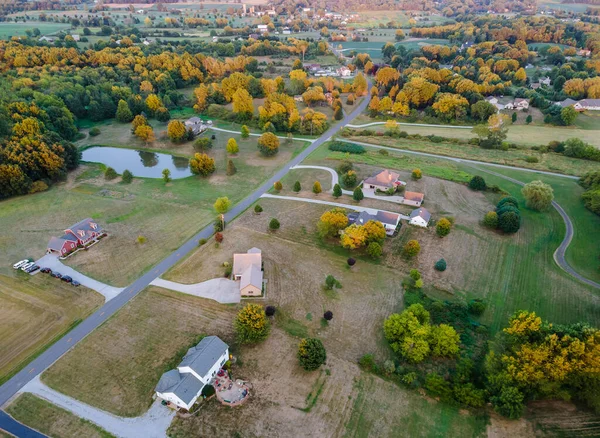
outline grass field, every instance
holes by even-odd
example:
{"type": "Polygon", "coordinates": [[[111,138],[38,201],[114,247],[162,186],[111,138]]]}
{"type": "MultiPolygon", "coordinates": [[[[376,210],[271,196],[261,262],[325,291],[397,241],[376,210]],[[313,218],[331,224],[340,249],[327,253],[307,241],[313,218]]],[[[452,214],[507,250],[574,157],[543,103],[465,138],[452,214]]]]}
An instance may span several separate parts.
{"type": "Polygon", "coordinates": [[[0,39],[8,39],[13,36],[26,36],[26,30],[33,30],[34,28],[38,28],[42,35],[51,35],[60,31],[69,29],[71,25],[59,23],[55,23],[35,22],[29,21],[25,23],[0,23],[0,39]]]}
{"type": "Polygon", "coordinates": [[[49,436],[60,438],[78,438],[82,437],[91,438],[112,438],[114,436],[95,424],[80,418],[71,413],[29,393],[24,393],[9,405],[6,411],[17,420],[49,436]]]}
{"type": "Polygon", "coordinates": [[[16,276],[0,275],[0,384],[18,371],[59,337],[87,316],[104,302],[102,296],[83,287],[76,288],[43,274],[32,276],[19,272],[16,276]]]}
{"type": "MultiPolygon", "coordinates": [[[[511,149],[507,151],[486,149],[472,145],[461,145],[447,142],[435,143],[425,140],[398,139],[384,136],[355,136],[346,139],[362,142],[391,147],[452,157],[462,158],[486,162],[566,174],[580,176],[589,171],[600,170],[600,163],[592,161],[567,157],[559,154],[551,153],[542,154],[538,151],[523,148],[511,149]],[[534,157],[538,159],[537,163],[527,163],[527,157],[534,157]]],[[[457,129],[452,129],[462,135],[467,130],[457,129]]]]}

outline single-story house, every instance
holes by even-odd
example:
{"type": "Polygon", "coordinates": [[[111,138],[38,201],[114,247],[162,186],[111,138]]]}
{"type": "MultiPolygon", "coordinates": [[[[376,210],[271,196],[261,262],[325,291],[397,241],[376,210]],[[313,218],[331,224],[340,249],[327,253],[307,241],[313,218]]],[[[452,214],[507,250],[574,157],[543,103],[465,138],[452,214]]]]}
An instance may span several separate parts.
{"type": "Polygon", "coordinates": [[[578,56],[587,57],[591,56],[591,50],[585,49],[579,49],[577,53],[578,56]]]}
{"type": "Polygon", "coordinates": [[[404,199],[403,204],[416,206],[420,207],[424,199],[424,194],[416,192],[412,192],[406,191],[404,194],[404,199]]]}
{"type": "Polygon", "coordinates": [[[205,131],[209,127],[205,124],[203,120],[198,117],[191,117],[191,118],[185,121],[184,124],[186,128],[186,130],[192,130],[192,131],[194,135],[198,135],[205,131]]]}
{"type": "Polygon", "coordinates": [[[349,213],[347,216],[350,224],[364,225],[371,220],[379,222],[384,226],[387,235],[392,235],[396,229],[400,221],[400,214],[377,210],[376,214],[371,214],[365,211],[349,213]]]}
{"type": "Polygon", "coordinates": [[[421,208],[414,210],[410,215],[409,224],[418,226],[423,227],[427,227],[430,219],[431,219],[431,214],[425,208],[421,207],[421,208]]]}
{"type": "Polygon", "coordinates": [[[563,108],[571,106],[578,102],[577,101],[573,99],[569,98],[566,99],[562,101],[556,102],[555,103],[563,108]]]}
{"type": "Polygon", "coordinates": [[[388,189],[406,185],[406,183],[399,180],[399,174],[395,172],[386,169],[377,172],[365,179],[363,183],[365,188],[384,191],[388,190],[388,189]]]}
{"type": "Polygon", "coordinates": [[[573,108],[579,111],[592,110],[600,110],[600,99],[584,99],[574,104],[573,103],[573,108]]]}
{"type": "Polygon", "coordinates": [[[504,109],[505,107],[504,105],[499,103],[497,98],[493,96],[489,96],[485,98],[485,100],[496,107],[497,111],[500,111],[504,109]]]}
{"type": "Polygon", "coordinates": [[[43,36],[41,37],[37,40],[41,42],[44,41],[49,43],[53,43],[54,42],[54,38],[53,37],[43,36]]]}
{"type": "Polygon", "coordinates": [[[80,35],[78,34],[71,34],[71,36],[73,39],[73,40],[77,42],[80,41],[80,35]]]}
{"type": "Polygon", "coordinates": [[[262,256],[260,248],[252,248],[244,254],[234,254],[233,268],[232,272],[235,280],[240,282],[240,292],[241,296],[258,296],[262,295],[263,285],[262,256]]]}
{"type": "Polygon", "coordinates": [[[229,358],[228,346],[218,336],[206,336],[194,347],[190,348],[177,368],[164,373],[161,377],[155,389],[156,394],[159,398],[172,403],[179,408],[190,410],[201,394],[203,387],[211,383],[218,371],[222,368],[229,358]]]}
{"type": "Polygon", "coordinates": [[[348,67],[344,66],[337,69],[337,71],[338,75],[342,77],[350,77],[352,74],[352,72],[348,67]]]}
{"type": "Polygon", "coordinates": [[[524,110],[529,108],[529,101],[528,99],[520,98],[515,98],[514,102],[506,104],[504,108],[507,109],[514,109],[520,111],[524,110]]]}
{"type": "Polygon", "coordinates": [[[264,33],[268,32],[268,25],[266,25],[260,24],[262,25],[257,25],[257,30],[262,33],[264,33]]]}
{"type": "Polygon", "coordinates": [[[64,235],[60,237],[52,237],[49,242],[47,248],[47,253],[54,253],[63,256],[75,250],[79,245],[83,246],[97,239],[105,233],[100,225],[95,222],[91,218],[87,218],[73,225],[64,231],[64,235]]]}
{"type": "Polygon", "coordinates": [[[547,76],[539,79],[539,83],[542,85],[550,86],[552,83],[551,78],[547,76]]]}

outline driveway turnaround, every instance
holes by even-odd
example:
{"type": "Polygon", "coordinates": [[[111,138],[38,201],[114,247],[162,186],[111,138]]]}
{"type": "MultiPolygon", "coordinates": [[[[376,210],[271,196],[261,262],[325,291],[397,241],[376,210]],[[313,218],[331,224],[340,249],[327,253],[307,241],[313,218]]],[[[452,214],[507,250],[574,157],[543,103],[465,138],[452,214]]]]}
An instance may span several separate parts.
{"type": "MultiPolygon", "coordinates": [[[[122,292],[126,288],[119,288],[108,285],[86,276],[80,273],[74,269],[63,264],[56,255],[51,254],[47,254],[40,259],[35,263],[42,268],[48,268],[59,273],[63,276],[69,276],[74,280],[91,289],[103,295],[106,301],[109,301],[122,292]]],[[[62,280],[56,279],[57,282],[62,280]]]]}
{"type": "Polygon", "coordinates": [[[203,298],[210,299],[225,304],[236,303],[240,303],[240,289],[239,282],[224,278],[218,278],[195,284],[183,284],[166,280],[157,278],[149,284],[156,286],[203,298]]]}
{"type": "Polygon", "coordinates": [[[115,436],[126,438],[166,438],[166,432],[175,414],[174,411],[162,405],[159,399],[155,401],[147,412],[142,416],[131,418],[120,417],[93,407],[54,390],[45,385],[38,376],[28,383],[21,392],[28,392],[36,395],[80,417],[96,424],[115,436]]]}
{"type": "MultiPolygon", "coordinates": [[[[333,187],[337,184],[339,184],[339,177],[337,171],[331,168],[323,166],[303,165],[296,165],[290,169],[318,169],[326,171],[330,173],[332,178],[331,188],[328,192],[333,192],[333,187]]],[[[351,195],[354,193],[351,191],[342,189],[343,194],[351,195]]]]}
{"type": "MultiPolygon", "coordinates": [[[[72,330],[66,334],[23,369],[6,382],[0,386],[0,408],[8,401],[25,385],[35,377],[44,371],[74,346],[107,320],[144,289],[155,279],[163,274],[198,247],[198,239],[209,239],[214,233],[213,225],[209,224],[184,244],[148,271],[72,330]]],[[[225,216],[225,220],[229,222],[247,209],[272,187],[275,182],[281,180],[293,166],[297,165],[322,144],[327,141],[339,130],[364,111],[369,103],[372,84],[369,80],[367,93],[364,99],[351,113],[346,115],[339,123],[333,126],[285,165],[280,170],[244,199],[233,207],[225,216]]],[[[0,429],[13,430],[20,424],[10,416],[3,412],[0,416],[0,429]]]]}
{"type": "Polygon", "coordinates": [[[310,198],[306,198],[290,196],[283,196],[268,194],[263,194],[260,198],[269,198],[289,200],[311,203],[334,206],[357,211],[362,212],[364,211],[374,216],[378,211],[394,214],[398,214],[401,219],[408,220],[411,218],[407,215],[405,215],[400,213],[383,210],[351,205],[310,198]]]}
{"type": "MultiPolygon", "coordinates": [[[[209,129],[211,129],[215,131],[223,132],[235,134],[240,134],[240,132],[211,126],[209,129]]],[[[294,138],[294,140],[301,141],[305,141],[311,143],[317,140],[313,139],[299,138],[294,138]]],[[[253,133],[249,133],[250,136],[254,136],[259,137],[263,134],[253,133]]],[[[277,136],[278,138],[286,140],[288,139],[288,137],[282,136],[277,136]]]]}

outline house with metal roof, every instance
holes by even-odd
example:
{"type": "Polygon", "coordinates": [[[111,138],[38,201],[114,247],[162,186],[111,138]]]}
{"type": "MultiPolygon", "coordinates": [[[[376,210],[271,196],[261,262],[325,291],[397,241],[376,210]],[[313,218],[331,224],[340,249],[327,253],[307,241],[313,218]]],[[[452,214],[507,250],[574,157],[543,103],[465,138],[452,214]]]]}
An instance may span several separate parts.
{"type": "Polygon", "coordinates": [[[171,403],[179,408],[189,410],[200,396],[204,386],[211,384],[217,373],[229,359],[228,345],[216,336],[206,336],[194,347],[190,348],[177,368],[164,373],[161,377],[155,389],[156,395],[160,398],[171,403]]]}
{"type": "Polygon", "coordinates": [[[410,215],[409,224],[418,226],[423,227],[427,227],[429,222],[431,218],[431,214],[425,208],[421,207],[421,208],[414,210],[410,215]]]}
{"type": "Polygon", "coordinates": [[[87,218],[73,225],[64,231],[64,235],[60,237],[52,237],[47,246],[47,252],[56,254],[63,256],[73,251],[79,246],[84,246],[96,240],[100,237],[106,234],[100,225],[95,221],[90,218],[87,218]]]}
{"type": "Polygon", "coordinates": [[[382,223],[386,231],[386,235],[392,235],[396,229],[400,221],[401,217],[400,215],[395,213],[377,210],[375,214],[372,214],[366,211],[358,212],[352,212],[347,215],[349,224],[365,225],[370,220],[382,223]]]}
{"type": "Polygon", "coordinates": [[[235,280],[240,281],[240,292],[241,296],[258,296],[262,295],[263,285],[262,256],[260,248],[252,248],[246,252],[248,253],[234,254],[234,257],[232,273],[235,280]]]}

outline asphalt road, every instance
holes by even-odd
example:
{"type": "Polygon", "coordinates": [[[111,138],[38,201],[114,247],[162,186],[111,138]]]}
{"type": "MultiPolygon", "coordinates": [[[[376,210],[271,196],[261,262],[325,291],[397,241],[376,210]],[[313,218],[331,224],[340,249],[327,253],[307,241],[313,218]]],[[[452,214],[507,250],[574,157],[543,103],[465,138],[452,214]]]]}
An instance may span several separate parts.
{"type": "MultiPolygon", "coordinates": [[[[198,241],[203,238],[208,239],[214,234],[212,222],[189,240],[133,283],[54,344],[9,380],[0,386],[0,408],[8,401],[26,384],[34,377],[47,369],[74,346],[102,324],[145,288],[156,278],[163,274],[191,252],[198,247],[198,241]]],[[[243,212],[256,201],[289,171],[291,167],[300,163],[311,153],[322,144],[327,141],[339,130],[361,113],[368,106],[370,98],[368,91],[366,96],[363,100],[354,110],[326,132],[290,161],[272,177],[230,210],[224,217],[227,223],[243,212]]],[[[44,436],[21,424],[0,410],[0,428],[9,431],[17,437],[35,437],[44,436]]]]}
{"type": "MultiPolygon", "coordinates": [[[[579,178],[574,176],[529,169],[465,159],[456,158],[439,155],[408,150],[376,145],[368,143],[338,139],[340,141],[358,144],[369,147],[405,153],[442,159],[451,161],[464,163],[478,170],[512,182],[521,186],[525,186],[525,183],[510,177],[479,167],[474,166],[488,166],[516,170],[514,169],[530,172],[578,180],[579,178]]],[[[574,232],[572,223],[569,217],[563,208],[554,200],[552,204],[562,218],[566,227],[566,231],[564,239],[554,253],[554,260],[560,268],[580,281],[592,287],[600,289],[600,284],[583,276],[575,271],[567,262],[565,258],[565,254],[568,247],[572,240],[574,232]]]]}

